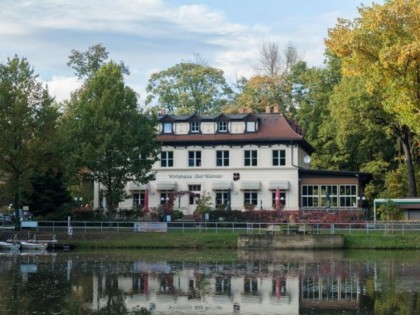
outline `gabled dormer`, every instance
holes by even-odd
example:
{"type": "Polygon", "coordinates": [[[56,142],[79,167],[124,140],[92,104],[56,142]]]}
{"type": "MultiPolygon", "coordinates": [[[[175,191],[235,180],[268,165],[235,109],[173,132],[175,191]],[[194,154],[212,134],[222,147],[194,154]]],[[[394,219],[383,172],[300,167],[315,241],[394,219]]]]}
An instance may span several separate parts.
{"type": "Polygon", "coordinates": [[[168,115],[163,115],[165,116],[160,116],[159,120],[160,124],[160,133],[163,134],[173,134],[174,132],[174,126],[175,120],[172,116],[168,115]]]}
{"type": "Polygon", "coordinates": [[[215,118],[216,126],[216,133],[229,133],[230,128],[229,127],[230,117],[224,114],[220,114],[215,118]]]}
{"type": "Polygon", "coordinates": [[[189,134],[200,134],[202,133],[201,128],[201,121],[202,121],[201,117],[195,114],[194,114],[190,116],[188,120],[189,122],[189,134]]]}
{"type": "Polygon", "coordinates": [[[245,132],[248,133],[254,133],[258,132],[259,123],[259,119],[255,114],[251,113],[249,113],[245,118],[244,120],[245,124],[245,132]]]}

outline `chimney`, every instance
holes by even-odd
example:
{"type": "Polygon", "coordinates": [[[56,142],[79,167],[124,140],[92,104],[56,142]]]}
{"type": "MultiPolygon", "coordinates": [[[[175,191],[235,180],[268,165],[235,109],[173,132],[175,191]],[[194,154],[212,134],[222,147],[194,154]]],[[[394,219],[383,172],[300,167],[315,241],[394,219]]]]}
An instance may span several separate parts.
{"type": "Polygon", "coordinates": [[[271,107],[270,106],[266,106],[265,109],[265,113],[270,113],[271,111],[271,107]]]}
{"type": "Polygon", "coordinates": [[[166,115],[166,110],[162,108],[163,109],[160,109],[159,115],[162,116],[166,115]]]}
{"type": "Polygon", "coordinates": [[[247,107],[249,108],[246,108],[246,113],[252,113],[253,111],[251,107],[247,107]]]}
{"type": "Polygon", "coordinates": [[[243,114],[245,110],[243,109],[245,108],[240,107],[242,108],[239,108],[238,112],[239,114],[243,114]]]}
{"type": "Polygon", "coordinates": [[[276,103],[273,107],[273,112],[275,113],[279,113],[279,105],[277,104],[276,103]]]}

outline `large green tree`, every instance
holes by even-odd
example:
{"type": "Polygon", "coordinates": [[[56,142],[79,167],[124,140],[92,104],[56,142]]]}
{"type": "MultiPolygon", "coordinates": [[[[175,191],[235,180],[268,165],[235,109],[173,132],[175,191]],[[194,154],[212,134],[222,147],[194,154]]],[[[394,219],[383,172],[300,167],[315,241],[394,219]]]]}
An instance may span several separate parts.
{"type": "Polygon", "coordinates": [[[363,6],[359,9],[360,17],[353,20],[339,19],[336,27],[329,30],[329,36],[326,42],[327,47],[334,53],[343,59],[343,74],[347,76],[363,77],[366,81],[366,90],[372,93],[380,93],[384,96],[379,104],[383,110],[393,115],[395,119],[392,127],[395,135],[398,137],[403,148],[409,184],[409,196],[417,196],[415,169],[413,163],[413,152],[418,155],[418,148],[413,150],[411,146],[413,137],[420,132],[420,25],[419,21],[420,11],[420,0],[390,0],[381,5],[374,4],[368,7],[363,6]]]}
{"type": "Polygon", "coordinates": [[[154,105],[165,108],[168,113],[185,114],[189,114],[193,113],[202,114],[220,113],[222,109],[231,99],[233,93],[231,89],[224,78],[222,70],[210,67],[202,64],[189,62],[183,62],[165,70],[155,73],[150,77],[147,89],[148,95],[145,104],[154,105]]]}
{"type": "Polygon", "coordinates": [[[53,100],[41,83],[26,59],[16,56],[0,64],[0,172],[5,176],[12,195],[15,210],[21,207],[21,194],[23,189],[30,186],[28,179],[34,169],[41,170],[51,163],[54,158],[54,138],[56,134],[57,126],[58,110],[53,104],[53,100]]]}
{"type": "Polygon", "coordinates": [[[135,92],[125,84],[121,67],[113,62],[109,62],[100,67],[96,72],[89,77],[81,88],[73,94],[65,115],[65,122],[70,158],[79,171],[83,178],[101,183],[105,189],[108,210],[110,219],[112,219],[115,206],[125,197],[125,185],[127,181],[133,180],[140,183],[148,182],[152,176],[150,172],[152,166],[157,159],[159,144],[155,141],[156,133],[156,118],[144,114],[137,108],[137,97],[135,92]]]}

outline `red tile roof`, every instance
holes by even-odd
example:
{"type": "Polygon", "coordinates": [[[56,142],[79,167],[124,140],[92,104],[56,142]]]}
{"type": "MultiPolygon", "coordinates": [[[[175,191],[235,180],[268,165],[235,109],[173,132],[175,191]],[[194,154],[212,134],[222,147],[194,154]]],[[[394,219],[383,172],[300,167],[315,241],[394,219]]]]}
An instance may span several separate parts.
{"type": "MultiPolygon", "coordinates": [[[[278,143],[285,143],[289,142],[293,143],[297,142],[309,152],[314,152],[313,148],[304,138],[302,131],[297,125],[285,118],[282,114],[276,113],[262,113],[258,114],[254,113],[250,115],[258,116],[259,125],[257,133],[248,132],[237,134],[224,133],[206,134],[160,134],[156,139],[167,145],[186,145],[199,144],[201,145],[218,143],[229,144],[239,144],[278,143]]],[[[183,119],[178,116],[171,116],[171,120],[176,122],[189,121],[189,117],[182,117],[183,119]]],[[[168,121],[169,116],[164,116],[161,120],[168,121]]],[[[214,121],[216,122],[220,116],[215,116],[214,121]]],[[[203,121],[209,121],[209,120],[203,117],[203,121]]],[[[231,117],[228,115],[222,115],[225,117],[231,117]]]]}

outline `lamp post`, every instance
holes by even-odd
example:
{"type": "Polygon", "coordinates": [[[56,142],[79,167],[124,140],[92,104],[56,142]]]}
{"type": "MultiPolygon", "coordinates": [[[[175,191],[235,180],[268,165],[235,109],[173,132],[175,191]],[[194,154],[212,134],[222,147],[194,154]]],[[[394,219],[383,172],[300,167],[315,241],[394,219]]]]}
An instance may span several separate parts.
{"type": "Polygon", "coordinates": [[[365,221],[367,221],[367,209],[365,207],[365,200],[366,200],[365,196],[359,196],[358,199],[358,204],[359,208],[361,208],[362,209],[365,221]]]}
{"type": "Polygon", "coordinates": [[[228,191],[227,206],[227,210],[231,210],[231,188],[229,188],[228,191]]]}

